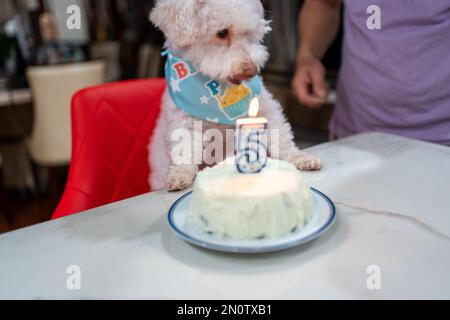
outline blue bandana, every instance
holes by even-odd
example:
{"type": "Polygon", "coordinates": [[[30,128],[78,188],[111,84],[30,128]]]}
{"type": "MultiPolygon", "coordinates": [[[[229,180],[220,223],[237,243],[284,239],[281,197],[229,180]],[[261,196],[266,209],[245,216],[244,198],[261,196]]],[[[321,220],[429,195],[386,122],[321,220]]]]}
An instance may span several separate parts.
{"type": "Polygon", "coordinates": [[[244,81],[240,85],[236,85],[226,82],[222,82],[212,79],[197,71],[189,61],[175,57],[170,51],[166,51],[162,54],[168,56],[165,68],[165,75],[170,95],[176,106],[190,115],[208,121],[228,125],[235,125],[237,119],[248,116],[248,110],[251,100],[255,97],[259,96],[262,90],[262,83],[260,77],[256,76],[249,81],[244,81]]]}

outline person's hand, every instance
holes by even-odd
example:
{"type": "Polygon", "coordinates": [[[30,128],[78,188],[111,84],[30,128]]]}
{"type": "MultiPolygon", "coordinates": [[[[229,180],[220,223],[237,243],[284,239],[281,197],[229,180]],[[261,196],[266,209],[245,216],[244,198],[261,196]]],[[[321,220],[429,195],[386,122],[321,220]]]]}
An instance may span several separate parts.
{"type": "Polygon", "coordinates": [[[302,104],[310,108],[316,109],[321,107],[326,101],[329,89],[325,80],[326,71],[322,63],[317,59],[311,56],[299,60],[298,66],[292,84],[294,93],[302,104]]]}

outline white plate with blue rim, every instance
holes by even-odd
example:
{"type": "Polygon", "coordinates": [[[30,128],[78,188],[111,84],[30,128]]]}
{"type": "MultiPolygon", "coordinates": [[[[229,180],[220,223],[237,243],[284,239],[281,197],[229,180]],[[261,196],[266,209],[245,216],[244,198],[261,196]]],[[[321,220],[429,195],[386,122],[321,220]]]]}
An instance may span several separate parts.
{"type": "Polygon", "coordinates": [[[292,248],[309,242],[323,235],[329,230],[336,218],[336,209],[334,203],[323,193],[313,188],[311,188],[315,204],[315,210],[311,219],[305,227],[300,230],[295,231],[286,236],[274,239],[236,240],[230,239],[203,231],[200,227],[193,223],[190,218],[190,205],[192,197],[192,191],[179,198],[172,206],[169,211],[168,218],[169,225],[179,238],[196,246],[217,251],[232,253],[250,254],[275,252],[292,248]]]}

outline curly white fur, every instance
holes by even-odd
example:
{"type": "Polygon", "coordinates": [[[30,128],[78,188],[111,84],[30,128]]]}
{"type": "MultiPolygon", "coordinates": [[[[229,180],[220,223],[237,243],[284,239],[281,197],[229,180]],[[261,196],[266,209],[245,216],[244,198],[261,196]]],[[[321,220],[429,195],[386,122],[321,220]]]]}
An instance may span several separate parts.
{"type": "MultiPolygon", "coordinates": [[[[191,61],[198,70],[214,79],[224,81],[228,78],[241,74],[243,66],[253,65],[258,69],[263,67],[268,57],[267,49],[262,45],[263,36],[270,30],[269,24],[264,18],[264,12],[261,2],[256,0],[159,0],[150,16],[151,21],[166,34],[166,48],[175,51],[184,58],[191,61]],[[216,33],[226,29],[229,33],[226,39],[219,38],[216,33]]],[[[200,121],[188,115],[176,107],[167,92],[164,95],[161,115],[149,146],[151,174],[150,182],[152,189],[166,188],[171,191],[180,190],[191,186],[200,167],[196,165],[174,165],[170,155],[175,143],[170,140],[171,133],[178,129],[195,130],[194,121],[200,121]]],[[[280,105],[267,90],[263,89],[260,99],[260,115],[267,118],[270,128],[280,129],[279,158],[291,162],[298,168],[304,170],[320,170],[322,161],[311,155],[300,151],[295,145],[291,128],[284,115],[280,105]]],[[[219,129],[225,134],[225,130],[231,127],[203,121],[202,133],[211,128],[219,129]]]]}

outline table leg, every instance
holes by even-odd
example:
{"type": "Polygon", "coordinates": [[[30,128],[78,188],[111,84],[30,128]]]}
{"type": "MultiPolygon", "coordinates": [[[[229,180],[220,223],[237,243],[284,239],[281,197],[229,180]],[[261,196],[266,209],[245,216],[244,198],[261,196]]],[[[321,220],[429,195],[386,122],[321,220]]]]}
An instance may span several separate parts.
{"type": "Polygon", "coordinates": [[[8,204],[7,197],[7,191],[4,182],[3,172],[3,168],[1,165],[1,157],[0,160],[0,206],[1,210],[5,215],[6,219],[8,223],[11,222],[12,218],[10,209],[8,204]]]}

